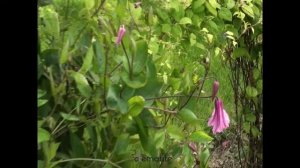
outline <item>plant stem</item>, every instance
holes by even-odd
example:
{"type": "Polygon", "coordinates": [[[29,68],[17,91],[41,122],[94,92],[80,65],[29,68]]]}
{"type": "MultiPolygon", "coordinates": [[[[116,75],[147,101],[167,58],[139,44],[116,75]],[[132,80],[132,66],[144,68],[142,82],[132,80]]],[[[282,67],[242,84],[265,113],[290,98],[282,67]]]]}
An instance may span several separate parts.
{"type": "Polygon", "coordinates": [[[129,71],[129,75],[131,80],[132,78],[132,65],[130,65],[130,62],[129,57],[126,50],[124,45],[122,40],[121,42],[122,48],[125,54],[127,60],[129,71]]]}
{"type": "Polygon", "coordinates": [[[67,159],[59,161],[54,162],[53,164],[56,164],[54,165],[61,163],[75,161],[93,161],[106,163],[110,164],[115,167],[119,168],[123,168],[114,163],[109,160],[104,159],[100,159],[86,158],[73,158],[71,159],[67,159]]]}
{"type": "MultiPolygon", "coordinates": [[[[155,99],[159,99],[170,98],[183,97],[187,97],[191,95],[172,95],[170,96],[165,96],[157,97],[149,98],[145,98],[146,102],[147,101],[155,99]]],[[[201,98],[211,98],[211,96],[197,96],[193,95],[190,97],[201,98]]]]}
{"type": "Polygon", "coordinates": [[[166,109],[162,109],[155,107],[145,107],[143,108],[149,109],[158,110],[166,112],[172,114],[177,114],[177,111],[168,110],[166,109]]]}

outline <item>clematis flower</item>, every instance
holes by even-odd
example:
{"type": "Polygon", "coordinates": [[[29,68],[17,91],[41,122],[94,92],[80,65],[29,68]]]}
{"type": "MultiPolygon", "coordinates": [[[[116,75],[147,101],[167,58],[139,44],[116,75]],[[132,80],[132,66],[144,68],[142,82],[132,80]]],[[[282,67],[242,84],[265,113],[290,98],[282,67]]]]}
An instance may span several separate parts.
{"type": "Polygon", "coordinates": [[[223,107],[223,103],[221,99],[217,98],[215,100],[215,107],[213,111],[212,115],[208,122],[208,126],[212,126],[213,128],[213,132],[214,134],[218,133],[223,132],[223,130],[229,127],[230,120],[228,115],[226,111],[225,111],[223,107]]]}
{"type": "Polygon", "coordinates": [[[214,81],[213,85],[212,94],[212,100],[214,100],[218,92],[219,86],[219,82],[218,81],[214,81]]]}
{"type": "Polygon", "coordinates": [[[116,44],[119,45],[120,44],[123,37],[126,31],[125,26],[123,25],[121,25],[119,29],[118,34],[116,41],[116,44]]]}

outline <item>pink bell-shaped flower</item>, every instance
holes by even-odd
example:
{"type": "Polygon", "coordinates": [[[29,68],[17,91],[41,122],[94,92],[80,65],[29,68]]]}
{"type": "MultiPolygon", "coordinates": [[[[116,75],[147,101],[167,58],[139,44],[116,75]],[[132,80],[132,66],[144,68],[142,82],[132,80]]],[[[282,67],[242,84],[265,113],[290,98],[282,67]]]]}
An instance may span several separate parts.
{"type": "Polygon", "coordinates": [[[225,111],[223,107],[223,103],[221,99],[217,98],[215,100],[215,107],[213,111],[212,115],[208,122],[208,126],[212,126],[213,128],[213,134],[219,133],[224,131],[223,130],[229,127],[230,121],[229,117],[226,111],[225,111]]]}
{"type": "Polygon", "coordinates": [[[125,34],[126,30],[124,25],[121,25],[119,29],[118,34],[116,41],[116,44],[119,45],[121,43],[122,39],[125,34]]]}
{"type": "Polygon", "coordinates": [[[212,100],[214,100],[218,92],[219,86],[219,82],[218,81],[214,81],[213,85],[212,94],[212,100]]]}

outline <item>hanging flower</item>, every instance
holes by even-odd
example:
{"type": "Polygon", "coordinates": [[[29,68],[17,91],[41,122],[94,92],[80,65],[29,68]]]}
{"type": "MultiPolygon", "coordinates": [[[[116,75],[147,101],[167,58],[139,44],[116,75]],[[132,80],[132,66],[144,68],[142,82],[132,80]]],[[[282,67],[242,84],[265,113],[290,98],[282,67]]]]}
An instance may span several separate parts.
{"type": "Polygon", "coordinates": [[[116,43],[118,46],[121,42],[124,35],[126,31],[125,27],[123,26],[125,25],[121,25],[119,29],[118,34],[116,41],[116,43]]]}
{"type": "Polygon", "coordinates": [[[214,81],[213,85],[212,94],[212,102],[214,100],[218,92],[219,86],[219,82],[218,81],[214,81]]]}
{"type": "Polygon", "coordinates": [[[213,111],[212,115],[208,122],[208,126],[212,126],[213,128],[213,132],[214,134],[218,133],[223,132],[223,130],[229,127],[230,120],[228,115],[226,111],[225,111],[223,107],[223,103],[221,99],[217,98],[215,100],[215,107],[213,111]]]}

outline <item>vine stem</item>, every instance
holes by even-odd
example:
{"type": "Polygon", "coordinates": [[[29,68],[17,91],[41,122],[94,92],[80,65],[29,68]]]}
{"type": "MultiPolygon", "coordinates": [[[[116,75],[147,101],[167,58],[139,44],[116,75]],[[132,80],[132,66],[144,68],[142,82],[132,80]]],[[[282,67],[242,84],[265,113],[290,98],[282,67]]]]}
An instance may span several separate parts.
{"type": "Polygon", "coordinates": [[[71,159],[67,159],[59,161],[54,162],[55,165],[61,163],[75,161],[93,161],[106,163],[110,164],[115,167],[119,168],[123,168],[114,163],[109,160],[104,159],[100,159],[86,158],[73,158],[71,159]]]}
{"type": "MultiPolygon", "coordinates": [[[[163,96],[159,97],[145,98],[146,101],[157,99],[171,98],[182,97],[188,97],[191,95],[173,95],[169,96],[163,96]]],[[[210,98],[213,96],[198,96],[192,95],[192,97],[199,98],[210,98]]]]}
{"type": "Polygon", "coordinates": [[[132,77],[132,65],[130,65],[129,55],[128,57],[128,55],[125,47],[123,41],[121,41],[122,48],[125,54],[127,60],[129,71],[129,75],[131,79],[132,77]]]}
{"type": "Polygon", "coordinates": [[[172,114],[177,114],[177,111],[170,110],[157,108],[155,107],[145,107],[143,108],[149,109],[158,110],[166,112],[172,114]]]}

